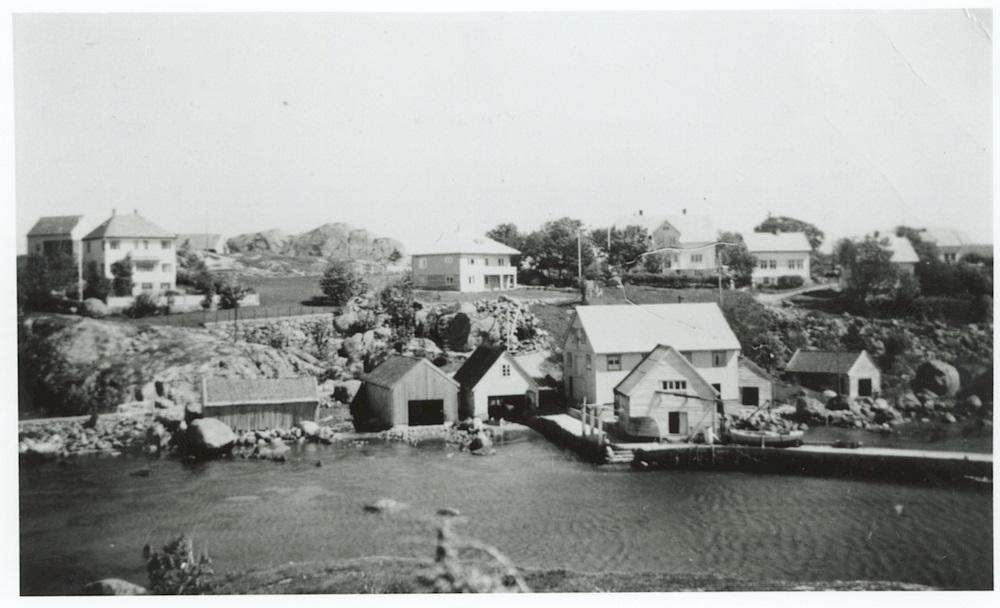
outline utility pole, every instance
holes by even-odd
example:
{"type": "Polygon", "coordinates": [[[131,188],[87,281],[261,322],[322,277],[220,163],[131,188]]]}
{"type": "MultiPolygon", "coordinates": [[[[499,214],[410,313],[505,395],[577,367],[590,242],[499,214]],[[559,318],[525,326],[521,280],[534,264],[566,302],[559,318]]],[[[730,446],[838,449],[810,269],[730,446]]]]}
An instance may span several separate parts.
{"type": "Polygon", "coordinates": [[[582,227],[577,230],[578,252],[578,279],[580,284],[582,303],[586,303],[587,301],[586,284],[583,277],[582,254],[582,236],[581,238],[582,227]]]}

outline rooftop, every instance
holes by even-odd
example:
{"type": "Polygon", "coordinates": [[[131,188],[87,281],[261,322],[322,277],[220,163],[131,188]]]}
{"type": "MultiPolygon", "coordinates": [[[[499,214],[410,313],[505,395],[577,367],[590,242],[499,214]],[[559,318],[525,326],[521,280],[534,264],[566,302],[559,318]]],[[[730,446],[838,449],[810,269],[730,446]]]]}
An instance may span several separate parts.
{"type": "Polygon", "coordinates": [[[101,238],[152,238],[173,239],[177,235],[167,231],[146,219],[137,213],[130,214],[114,214],[107,220],[103,222],[82,239],[87,240],[101,238]]]}
{"type": "Polygon", "coordinates": [[[54,236],[69,235],[79,224],[84,216],[81,215],[74,215],[70,216],[55,216],[41,217],[29,231],[27,236],[54,236]]]}
{"type": "MultiPolygon", "coordinates": [[[[475,387],[489,370],[506,352],[504,348],[497,346],[479,346],[454,374],[453,379],[464,387],[475,387]]],[[[512,366],[526,379],[533,378],[520,364],[515,357],[508,356],[507,360],[511,362],[512,366]]]]}
{"type": "Polygon", "coordinates": [[[427,365],[439,373],[450,382],[458,383],[426,359],[399,355],[392,355],[366,375],[361,376],[361,380],[368,383],[386,388],[390,388],[402,379],[414,368],[419,365],[427,365]]]}
{"type": "Polygon", "coordinates": [[[619,228],[623,228],[630,225],[642,226],[650,233],[660,228],[664,222],[668,223],[680,233],[680,243],[699,243],[714,242],[718,237],[711,218],[706,215],[695,215],[684,213],[682,214],[672,214],[619,216],[613,219],[613,225],[619,228]]]}
{"type": "Polygon", "coordinates": [[[493,255],[520,255],[520,251],[489,238],[485,237],[467,237],[454,233],[441,235],[427,247],[411,255],[470,254],[493,255]]]}
{"type": "Polygon", "coordinates": [[[800,349],[795,352],[785,368],[785,372],[808,373],[832,373],[843,374],[847,373],[864,351],[838,351],[806,350],[800,349]]]}
{"type": "Polygon", "coordinates": [[[696,379],[692,384],[691,388],[696,390],[695,396],[713,400],[718,395],[711,386],[691,364],[691,363],[674,348],[663,344],[659,344],[646,354],[639,364],[615,386],[614,391],[628,396],[643,377],[666,359],[670,359],[675,367],[683,367],[693,374],[692,377],[696,379]]]}
{"type": "Polygon", "coordinates": [[[811,252],[811,246],[805,232],[787,232],[774,234],[769,232],[753,232],[743,235],[745,243],[749,252],[811,252]]]}
{"type": "Polygon", "coordinates": [[[249,403],[314,401],[318,399],[315,379],[311,377],[302,377],[298,378],[262,379],[235,379],[209,378],[205,379],[205,406],[249,403]]]}
{"type": "Polygon", "coordinates": [[[595,353],[647,353],[659,344],[666,344],[680,351],[740,349],[740,344],[718,306],[714,303],[678,303],[668,304],[577,306],[575,310],[595,353]]]}

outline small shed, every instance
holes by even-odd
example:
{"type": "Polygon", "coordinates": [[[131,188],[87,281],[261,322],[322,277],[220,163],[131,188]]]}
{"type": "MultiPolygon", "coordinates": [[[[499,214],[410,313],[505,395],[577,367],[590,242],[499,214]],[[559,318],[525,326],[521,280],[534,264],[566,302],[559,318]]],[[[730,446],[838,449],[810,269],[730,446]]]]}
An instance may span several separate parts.
{"type": "Polygon", "coordinates": [[[616,413],[620,428],[628,435],[639,438],[689,440],[707,429],[717,430],[717,405],[720,399],[718,391],[709,384],[684,356],[672,347],[660,344],[648,353],[636,367],[614,388],[616,413]]]}
{"type": "Polygon", "coordinates": [[[817,391],[832,390],[851,399],[877,396],[880,392],[881,373],[879,369],[866,351],[830,351],[797,349],[785,369],[785,373],[789,380],[797,384],[817,391]]]}
{"type": "Polygon", "coordinates": [[[427,359],[397,355],[392,355],[380,365],[361,378],[363,384],[352,407],[356,427],[387,428],[398,426],[434,425],[457,421],[459,384],[427,359]]]}
{"type": "Polygon", "coordinates": [[[202,416],[217,418],[235,430],[287,429],[302,421],[316,421],[319,402],[316,380],[312,377],[273,379],[238,379],[202,378],[202,416]]]}
{"type": "Polygon", "coordinates": [[[738,381],[741,406],[756,407],[766,404],[773,400],[773,380],[769,374],[750,360],[740,355],[738,363],[738,381]]]}
{"type": "Polygon", "coordinates": [[[455,373],[452,378],[460,384],[460,418],[477,417],[481,419],[502,417],[506,410],[510,409],[521,412],[535,408],[538,403],[538,388],[533,378],[504,348],[496,346],[479,346],[455,373]]]}

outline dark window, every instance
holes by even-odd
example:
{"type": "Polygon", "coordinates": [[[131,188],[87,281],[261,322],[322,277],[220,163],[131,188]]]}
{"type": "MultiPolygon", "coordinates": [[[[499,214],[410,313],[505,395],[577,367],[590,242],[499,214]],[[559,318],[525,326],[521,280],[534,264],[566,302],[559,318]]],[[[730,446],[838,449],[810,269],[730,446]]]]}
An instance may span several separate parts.
{"type": "Polygon", "coordinates": [[[860,378],[858,381],[858,396],[868,397],[872,395],[872,380],[869,378],[860,378]]]}
{"type": "Polygon", "coordinates": [[[687,432],[687,415],[683,412],[668,412],[668,434],[682,434],[687,432]]]}
{"type": "Polygon", "coordinates": [[[759,387],[740,387],[741,395],[741,401],[742,405],[751,406],[756,406],[760,405],[759,400],[759,387]]]}

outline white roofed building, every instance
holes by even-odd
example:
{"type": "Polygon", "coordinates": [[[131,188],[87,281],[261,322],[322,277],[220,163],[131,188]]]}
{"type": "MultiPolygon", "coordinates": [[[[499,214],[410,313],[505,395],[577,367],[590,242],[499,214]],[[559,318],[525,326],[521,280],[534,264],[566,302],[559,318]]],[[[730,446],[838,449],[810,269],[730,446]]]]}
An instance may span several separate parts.
{"type": "Polygon", "coordinates": [[[468,292],[508,290],[517,286],[517,268],[511,257],[521,254],[518,250],[488,238],[465,238],[455,235],[443,237],[423,251],[411,255],[411,261],[414,287],[421,289],[435,289],[468,292]]]}
{"type": "Polygon", "coordinates": [[[781,276],[799,276],[805,282],[810,281],[810,261],[811,247],[805,232],[772,233],[768,232],[752,232],[743,236],[748,251],[758,260],[752,274],[752,285],[776,285],[781,276]]]}
{"type": "Polygon", "coordinates": [[[176,234],[159,227],[135,212],[131,214],[118,214],[113,211],[112,216],[83,237],[83,261],[85,266],[92,261],[107,279],[114,278],[110,266],[121,259],[129,258],[133,269],[133,294],[166,292],[176,288],[176,234]]]}
{"type": "Polygon", "coordinates": [[[612,225],[619,230],[631,225],[644,227],[650,238],[649,250],[667,247],[678,247],[679,251],[664,252],[662,259],[664,260],[663,271],[678,270],[694,270],[711,271],[716,269],[716,249],[714,245],[717,239],[717,234],[710,216],[689,214],[685,210],[680,214],[646,215],[641,211],[636,215],[616,217],[612,225]]]}
{"type": "Polygon", "coordinates": [[[738,400],[738,358],[740,344],[716,303],[678,303],[671,304],[578,306],[564,343],[563,379],[567,403],[609,404],[613,402],[615,388],[642,360],[658,344],[671,346],[683,355],[724,400],[738,400]]]}

